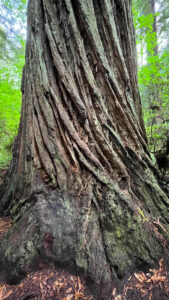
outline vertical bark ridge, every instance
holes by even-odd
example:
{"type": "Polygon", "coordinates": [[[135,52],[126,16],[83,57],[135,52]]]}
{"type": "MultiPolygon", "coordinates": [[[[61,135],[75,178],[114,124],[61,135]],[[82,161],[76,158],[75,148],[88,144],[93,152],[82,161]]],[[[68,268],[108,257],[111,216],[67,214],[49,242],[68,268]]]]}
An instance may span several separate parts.
{"type": "MultiPolygon", "coordinates": [[[[129,81],[130,65],[125,54],[121,52],[119,33],[116,29],[116,20],[113,14],[113,9],[117,9],[117,4],[107,0],[102,3],[89,0],[85,2],[80,0],[71,2],[70,0],[59,1],[54,6],[52,1],[44,1],[37,2],[33,11],[31,10],[29,33],[27,49],[30,64],[25,67],[33,71],[27,77],[27,80],[32,82],[33,108],[34,131],[36,144],[44,170],[51,182],[64,189],[68,188],[68,176],[73,180],[81,175],[83,168],[78,162],[80,157],[86,168],[103,178],[108,177],[103,181],[117,180],[122,173],[128,182],[128,188],[130,189],[129,175],[123,158],[126,146],[131,148],[135,151],[139,151],[145,143],[140,133],[137,129],[138,122],[135,117],[135,108],[132,109],[126,95],[126,85],[133,86],[129,81]],[[113,61],[108,61],[105,50],[107,46],[103,44],[106,40],[105,32],[112,42],[110,50],[113,54],[113,61]],[[105,7],[101,23],[99,20],[97,10],[100,12],[105,7]],[[115,67],[115,59],[118,55],[118,62],[115,67]],[[39,22],[36,15],[40,15],[39,22]],[[113,65],[117,72],[113,72],[113,65]],[[119,85],[117,81],[122,77],[119,85]],[[45,24],[41,21],[45,18],[45,24]],[[64,28],[59,25],[64,24],[64,28]],[[77,8],[79,13],[77,16],[77,8]]],[[[123,4],[124,20],[128,20],[125,12],[127,5],[123,4]]],[[[28,150],[20,148],[21,152],[24,153],[28,150]]],[[[27,102],[28,109],[32,104],[27,102]]],[[[130,54],[131,48],[126,53],[130,54]]],[[[30,126],[26,123],[25,128],[30,126]]],[[[23,157],[18,159],[24,161],[23,157]]]]}
{"type": "Polygon", "coordinates": [[[153,167],[147,152],[136,74],[137,73],[131,11],[131,2],[127,0],[71,0],[29,0],[28,11],[28,33],[25,65],[22,84],[23,102],[21,120],[18,136],[15,143],[13,161],[1,193],[0,211],[4,214],[10,214],[14,219],[14,225],[0,247],[0,258],[13,278],[18,278],[39,264],[41,260],[54,263],[56,267],[68,268],[72,272],[77,272],[84,276],[97,298],[107,300],[115,284],[120,285],[124,279],[138,268],[143,269],[153,265],[164,253],[163,243],[169,240],[167,236],[154,221],[161,215],[162,226],[168,231],[168,201],[152,173],[153,167]],[[45,248],[43,240],[46,233],[50,233],[53,242],[52,247],[45,248]]]}
{"type": "MultiPolygon", "coordinates": [[[[120,103],[123,103],[125,98],[125,97],[121,95],[119,98],[119,93],[120,89],[117,85],[117,82],[115,80],[111,79],[112,83],[113,83],[113,85],[117,86],[115,90],[115,91],[117,94],[117,95],[116,99],[120,99],[120,103]]],[[[131,115],[129,119],[132,126],[133,128],[134,126],[134,131],[137,131],[136,126],[134,124],[134,118],[132,122],[131,120],[132,116],[131,115]]],[[[93,39],[94,41],[99,39],[99,33],[96,40],[94,37],[94,34],[93,35],[89,31],[88,37],[90,41],[90,36],[91,34],[93,37],[93,39]]],[[[93,49],[97,49],[98,48],[98,50],[95,52],[99,52],[99,47],[99,46],[96,45],[96,47],[94,44],[93,49]]],[[[133,132],[132,127],[129,132],[130,132],[130,136],[132,134],[133,136],[133,132]]],[[[126,119],[127,123],[126,121],[125,127],[128,128],[127,124],[129,124],[128,120],[126,119]]],[[[87,28],[88,20],[86,20],[85,25],[84,27],[87,28]]],[[[115,95],[112,89],[113,96],[112,94],[113,98],[115,98],[115,95]]],[[[123,115],[122,117],[120,113],[119,115],[119,119],[122,118],[123,118],[123,115]]],[[[103,69],[105,69],[107,68],[104,64],[103,67],[103,69]]],[[[120,108],[121,104],[118,104],[118,108],[120,108]]],[[[108,74],[109,73],[112,71],[108,70],[108,74]]],[[[139,133],[139,138],[142,139],[140,135],[139,133]]],[[[106,65],[108,65],[108,62],[106,62],[106,65]]],[[[84,9],[81,10],[85,11],[85,7],[84,9]]],[[[102,54],[102,52],[100,55],[101,58],[102,54]]],[[[104,78],[108,76],[103,76],[104,78]]],[[[106,57],[104,54],[103,57],[106,57]]],[[[123,111],[121,108],[121,112],[123,111]]],[[[96,32],[98,31],[96,30],[95,30],[96,32]]],[[[111,84],[109,83],[108,83],[109,85],[111,84]]],[[[105,75],[104,73],[102,74],[105,75]]],[[[130,103],[129,106],[130,108],[130,103]]],[[[102,71],[104,72],[104,70],[102,71]]],[[[111,76],[109,77],[111,78],[111,76]]],[[[125,102],[124,104],[126,104],[125,102]]],[[[122,123],[121,125],[123,125],[122,123]]],[[[84,21],[84,18],[83,19],[84,21]]],[[[144,144],[144,141],[143,142],[144,144]]]]}

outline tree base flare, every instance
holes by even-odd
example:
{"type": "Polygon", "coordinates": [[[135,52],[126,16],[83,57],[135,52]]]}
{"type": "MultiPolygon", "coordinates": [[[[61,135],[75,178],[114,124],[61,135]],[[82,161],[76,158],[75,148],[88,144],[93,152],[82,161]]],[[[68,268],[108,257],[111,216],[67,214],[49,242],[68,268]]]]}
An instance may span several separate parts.
{"type": "Polygon", "coordinates": [[[135,213],[128,197],[121,198],[112,190],[105,188],[104,193],[104,201],[95,198],[93,194],[86,193],[82,196],[76,195],[62,191],[58,192],[54,190],[49,192],[44,190],[33,195],[20,208],[16,214],[16,207],[13,207],[14,213],[13,225],[5,235],[0,246],[1,282],[6,281],[13,284],[24,278],[29,272],[40,270],[43,264],[47,265],[52,263],[56,269],[60,268],[67,271],[71,274],[77,275],[81,277],[82,283],[84,280],[96,299],[109,299],[113,289],[121,290],[124,284],[125,280],[137,270],[147,272],[149,268],[155,265],[159,258],[163,256],[167,257],[168,253],[164,246],[165,240],[159,231],[165,229],[161,223],[155,224],[148,219],[141,210],[135,213]]]}

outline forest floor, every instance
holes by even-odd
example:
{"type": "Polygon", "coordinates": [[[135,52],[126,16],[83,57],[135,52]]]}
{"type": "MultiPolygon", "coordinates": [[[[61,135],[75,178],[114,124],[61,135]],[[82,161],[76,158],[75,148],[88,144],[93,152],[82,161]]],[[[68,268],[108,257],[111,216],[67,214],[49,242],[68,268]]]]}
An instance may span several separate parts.
{"type": "MultiPolygon", "coordinates": [[[[27,300],[29,299],[40,300],[95,300],[86,286],[81,282],[80,277],[74,276],[63,270],[56,270],[51,266],[47,268],[42,266],[42,270],[28,274],[26,278],[16,285],[9,285],[5,283],[0,285],[0,300],[27,300]]],[[[133,277],[130,277],[125,285],[122,293],[118,294],[115,288],[112,291],[112,295],[109,300],[141,300],[139,299],[148,300],[165,300],[169,299],[169,274],[166,269],[162,258],[159,262],[159,268],[150,270],[149,273],[134,273],[133,277]]],[[[12,224],[10,217],[2,217],[0,220],[0,243],[5,234],[12,224]]]]}

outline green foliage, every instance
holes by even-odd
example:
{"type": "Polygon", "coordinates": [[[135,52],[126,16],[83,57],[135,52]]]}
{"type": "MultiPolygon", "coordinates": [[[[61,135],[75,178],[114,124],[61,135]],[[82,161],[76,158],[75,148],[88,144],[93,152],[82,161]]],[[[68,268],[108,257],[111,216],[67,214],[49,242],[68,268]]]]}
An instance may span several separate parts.
{"type": "Polygon", "coordinates": [[[166,137],[169,130],[169,76],[168,78],[169,70],[169,51],[165,50],[162,54],[148,57],[147,61],[147,65],[143,66],[139,70],[139,79],[140,89],[142,97],[143,109],[145,122],[149,143],[149,147],[152,152],[159,150],[164,146],[166,137]]]}
{"type": "MultiPolygon", "coordinates": [[[[137,11],[133,9],[134,20],[135,22],[135,27],[137,35],[136,34],[137,40],[137,44],[144,43],[145,43],[146,47],[146,49],[150,52],[148,53],[154,54],[154,49],[157,43],[157,39],[156,34],[157,33],[153,32],[153,24],[155,15],[152,14],[152,13],[145,15],[147,16],[139,15],[141,14],[137,11]]],[[[157,13],[156,15],[158,15],[157,13]]]]}
{"type": "Polygon", "coordinates": [[[21,101],[20,82],[22,70],[24,63],[24,59],[23,50],[20,49],[20,53],[15,57],[13,61],[8,62],[8,64],[0,69],[0,168],[7,166],[11,158],[11,147],[13,143],[14,137],[17,133],[19,122],[20,117],[21,101]]]}
{"type": "Polygon", "coordinates": [[[0,5],[1,10],[0,15],[0,168],[6,168],[10,161],[12,154],[11,150],[13,145],[14,138],[17,133],[20,118],[21,102],[21,96],[20,87],[22,71],[25,59],[24,57],[25,45],[25,38],[23,34],[25,32],[20,29],[23,26],[25,29],[25,20],[26,0],[19,0],[15,1],[11,0],[3,0],[0,5]]]}
{"type": "Polygon", "coordinates": [[[21,93],[19,89],[18,88],[14,88],[12,84],[13,82],[7,78],[3,78],[3,80],[0,74],[0,105],[1,109],[0,114],[0,137],[1,141],[0,146],[0,168],[4,167],[8,164],[10,159],[11,159],[11,150],[13,142],[14,137],[17,133],[18,126],[20,117],[21,97],[21,93]]]}
{"type": "MultiPolygon", "coordinates": [[[[158,23],[158,28],[164,28],[161,23],[163,13],[164,13],[160,6],[158,14],[153,14],[146,8],[141,5],[142,0],[134,0],[133,10],[137,41],[139,68],[138,74],[139,84],[142,100],[143,110],[150,151],[155,152],[165,147],[166,137],[169,132],[169,61],[169,51],[165,40],[166,47],[161,47],[160,43],[164,41],[161,36],[156,37],[156,32],[154,32],[154,19],[157,15],[158,23]],[[157,45],[158,47],[158,52],[154,51],[157,45]]],[[[159,2],[167,2],[164,0],[159,0],[159,2]]]]}

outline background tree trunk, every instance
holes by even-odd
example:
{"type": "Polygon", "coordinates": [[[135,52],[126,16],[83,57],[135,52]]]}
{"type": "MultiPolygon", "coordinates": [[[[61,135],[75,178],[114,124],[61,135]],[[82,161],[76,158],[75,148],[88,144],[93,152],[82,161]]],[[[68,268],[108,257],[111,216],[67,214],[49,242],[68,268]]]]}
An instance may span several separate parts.
{"type": "Polygon", "coordinates": [[[14,282],[31,270],[40,268],[43,263],[54,263],[56,267],[64,268],[85,278],[95,297],[107,300],[114,286],[120,287],[124,279],[136,270],[144,270],[157,263],[160,257],[168,255],[167,247],[169,224],[169,200],[159,186],[156,177],[157,173],[148,155],[137,80],[135,41],[130,0],[85,0],[47,0],[30,0],[28,7],[28,33],[26,53],[26,63],[24,68],[22,85],[23,101],[20,125],[13,152],[13,159],[1,190],[1,201],[0,210],[2,215],[10,215],[13,219],[13,225],[4,238],[0,247],[0,259],[3,273],[6,269],[7,279],[14,282]]]}
{"type": "Polygon", "coordinates": [[[156,3],[155,0],[150,0],[150,11],[154,16],[153,28],[153,32],[155,33],[157,40],[156,45],[154,49],[154,55],[158,55],[158,37],[157,22],[157,16],[154,14],[156,14],[156,10],[155,7],[156,3]]]}

